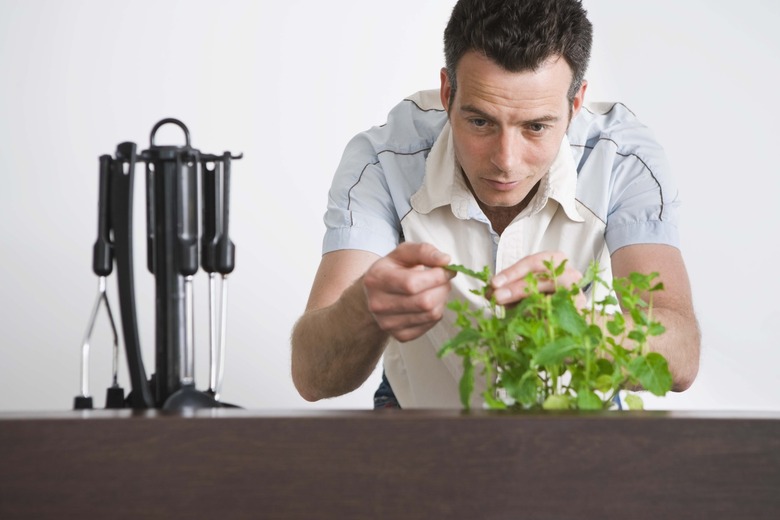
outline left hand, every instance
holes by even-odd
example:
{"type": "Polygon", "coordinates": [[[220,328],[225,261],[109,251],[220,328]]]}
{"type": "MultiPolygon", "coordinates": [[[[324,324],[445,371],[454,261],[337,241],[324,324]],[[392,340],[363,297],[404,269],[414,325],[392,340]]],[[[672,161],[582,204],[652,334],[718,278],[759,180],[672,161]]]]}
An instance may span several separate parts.
{"type": "MultiPolygon", "coordinates": [[[[503,305],[510,305],[518,302],[526,296],[527,284],[524,278],[530,273],[540,273],[549,271],[544,265],[544,261],[552,261],[553,265],[557,267],[567,258],[565,254],[559,251],[546,251],[527,256],[495,275],[490,282],[490,289],[498,304],[503,305]]],[[[564,272],[557,279],[558,286],[570,287],[571,285],[580,281],[583,274],[567,262],[564,272]]],[[[552,293],[556,291],[552,280],[546,281],[540,280],[538,284],[539,291],[545,293],[552,293]]],[[[586,301],[584,294],[580,291],[576,303],[579,308],[584,308],[586,301]]]]}

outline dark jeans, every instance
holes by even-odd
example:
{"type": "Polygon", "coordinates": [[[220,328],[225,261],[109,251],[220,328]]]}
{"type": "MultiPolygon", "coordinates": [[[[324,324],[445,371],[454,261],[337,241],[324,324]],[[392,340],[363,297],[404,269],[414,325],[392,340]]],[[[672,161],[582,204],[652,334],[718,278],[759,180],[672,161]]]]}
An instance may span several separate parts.
{"type": "Polygon", "coordinates": [[[374,395],[374,409],[385,409],[389,408],[394,409],[399,409],[401,408],[391,387],[387,379],[384,370],[382,373],[382,379],[379,386],[374,395]]]}

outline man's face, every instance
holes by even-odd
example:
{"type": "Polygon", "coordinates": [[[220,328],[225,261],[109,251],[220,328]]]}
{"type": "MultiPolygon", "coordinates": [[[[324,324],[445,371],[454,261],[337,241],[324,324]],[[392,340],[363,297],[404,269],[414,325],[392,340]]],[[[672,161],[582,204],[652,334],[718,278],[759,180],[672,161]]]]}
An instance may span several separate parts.
{"type": "MultiPolygon", "coordinates": [[[[472,191],[483,207],[494,208],[510,208],[521,203],[540,179],[547,173],[558,152],[571,117],[578,111],[582,103],[585,89],[584,83],[571,106],[566,96],[572,80],[572,71],[563,58],[550,59],[535,71],[509,72],[491,60],[476,52],[469,52],[462,57],[457,66],[457,88],[454,99],[448,111],[456,157],[464,171],[472,191]]],[[[442,70],[441,102],[448,107],[451,88],[446,72],[442,70]]]]}

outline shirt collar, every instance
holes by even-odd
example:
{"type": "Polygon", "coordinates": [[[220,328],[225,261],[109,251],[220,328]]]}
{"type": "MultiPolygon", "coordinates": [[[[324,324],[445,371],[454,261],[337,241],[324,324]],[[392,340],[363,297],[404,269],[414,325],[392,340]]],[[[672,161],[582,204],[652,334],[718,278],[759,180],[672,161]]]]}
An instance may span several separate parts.
{"type": "MultiPolygon", "coordinates": [[[[427,214],[437,207],[451,205],[453,214],[460,219],[478,218],[482,213],[473,195],[467,186],[455,157],[450,124],[447,121],[426,160],[426,169],[423,185],[411,198],[412,209],[420,213],[427,214]]],[[[577,222],[585,221],[576,209],[576,191],[577,173],[568,139],[564,135],[559,151],[548,172],[542,180],[539,189],[529,205],[522,211],[521,216],[529,216],[538,212],[552,199],[559,203],[570,220],[577,222]]]]}

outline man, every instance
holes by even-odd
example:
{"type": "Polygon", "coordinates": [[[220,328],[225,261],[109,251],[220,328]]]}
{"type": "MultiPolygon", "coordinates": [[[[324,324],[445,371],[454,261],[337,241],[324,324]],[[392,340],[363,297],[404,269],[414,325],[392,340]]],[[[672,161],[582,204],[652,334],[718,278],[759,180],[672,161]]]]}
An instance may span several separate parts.
{"type": "Polygon", "coordinates": [[[421,92],[403,101],[390,113],[387,124],[356,136],[348,145],[330,190],[323,254],[307,307],[292,333],[292,375],[298,391],[308,401],[341,395],[360,387],[383,357],[384,373],[382,395],[396,398],[401,407],[459,408],[458,383],[462,370],[460,359],[436,357],[441,344],[457,332],[446,304],[450,299],[472,298],[470,280],[442,268],[451,262],[477,270],[488,264],[495,274],[490,283],[498,304],[510,304],[523,298],[526,273],[543,271],[543,260],[567,261],[567,270],[558,282],[573,284],[593,259],[610,268],[613,276],[659,271],[665,290],[654,295],[654,315],[668,330],[649,345],[667,358],[677,391],[689,388],[698,371],[699,335],[676,227],[679,201],[662,151],[630,111],[620,104],[584,105],[592,28],[579,1],[573,0],[459,0],[444,34],[446,67],[441,71],[441,90],[421,92]]]}

